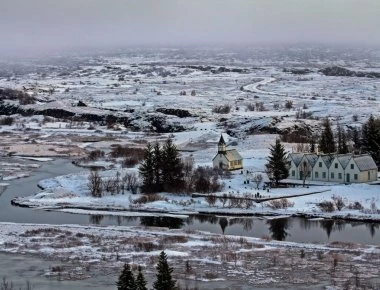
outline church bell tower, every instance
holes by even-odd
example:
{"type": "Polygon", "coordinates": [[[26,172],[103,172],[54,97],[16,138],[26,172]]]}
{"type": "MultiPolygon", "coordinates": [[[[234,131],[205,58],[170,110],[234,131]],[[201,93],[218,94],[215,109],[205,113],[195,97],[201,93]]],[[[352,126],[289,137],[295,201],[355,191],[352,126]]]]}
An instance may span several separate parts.
{"type": "Polygon", "coordinates": [[[220,139],[218,143],[218,154],[226,154],[226,144],[222,135],[221,135],[220,139]]]}

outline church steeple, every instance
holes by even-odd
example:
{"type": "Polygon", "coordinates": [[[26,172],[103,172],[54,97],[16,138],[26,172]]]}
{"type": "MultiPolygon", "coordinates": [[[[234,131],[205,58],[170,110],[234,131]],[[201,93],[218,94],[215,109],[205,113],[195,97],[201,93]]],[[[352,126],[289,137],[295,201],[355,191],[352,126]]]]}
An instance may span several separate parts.
{"type": "Polygon", "coordinates": [[[226,154],[226,144],[224,140],[223,136],[222,134],[218,143],[218,154],[226,154]]]}

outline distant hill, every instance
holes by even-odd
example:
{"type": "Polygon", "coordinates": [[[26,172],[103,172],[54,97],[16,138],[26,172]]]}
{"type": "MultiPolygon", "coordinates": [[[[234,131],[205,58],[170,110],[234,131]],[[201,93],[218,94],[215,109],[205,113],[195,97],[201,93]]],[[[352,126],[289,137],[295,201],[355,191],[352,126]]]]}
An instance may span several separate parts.
{"type": "Polygon", "coordinates": [[[328,67],[320,70],[321,73],[327,76],[339,76],[358,77],[378,78],[380,78],[380,73],[376,72],[368,72],[358,71],[358,72],[350,70],[337,66],[331,66],[333,67],[328,67]]]}

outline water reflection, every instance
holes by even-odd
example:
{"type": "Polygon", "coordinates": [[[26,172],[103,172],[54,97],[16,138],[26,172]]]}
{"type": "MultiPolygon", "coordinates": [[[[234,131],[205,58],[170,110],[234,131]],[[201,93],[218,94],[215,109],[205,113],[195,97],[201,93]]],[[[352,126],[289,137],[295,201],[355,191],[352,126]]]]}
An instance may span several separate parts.
{"type": "Polygon", "coordinates": [[[366,226],[368,228],[372,238],[375,236],[376,230],[377,229],[379,229],[380,225],[380,224],[371,223],[367,223],[366,226]]]}
{"type": "Polygon", "coordinates": [[[251,218],[234,218],[230,220],[229,225],[232,226],[236,224],[239,225],[239,224],[243,226],[244,231],[248,232],[252,230],[253,224],[253,219],[251,218]]]}
{"type": "Polygon", "coordinates": [[[184,220],[180,218],[176,218],[163,216],[150,216],[146,217],[141,217],[140,220],[140,224],[144,226],[165,227],[172,229],[178,229],[183,227],[184,225],[184,220]]]}
{"type": "Polygon", "coordinates": [[[192,215],[185,219],[162,216],[141,217],[135,216],[129,216],[125,217],[115,216],[91,215],[89,218],[89,223],[99,225],[114,225],[131,226],[140,225],[145,226],[164,227],[174,229],[200,230],[217,233],[255,237],[262,237],[268,235],[268,231],[272,239],[283,241],[310,242],[329,242],[331,238],[361,243],[379,244],[377,237],[380,227],[380,223],[347,222],[340,220],[327,219],[325,220],[310,220],[299,218],[282,218],[266,220],[266,219],[250,217],[220,217],[212,215],[192,215]],[[327,234],[321,236],[321,230],[327,234]]]}
{"type": "Polygon", "coordinates": [[[334,220],[330,219],[328,220],[321,220],[319,223],[322,229],[324,229],[327,235],[328,239],[330,238],[332,232],[335,231],[343,231],[345,227],[345,222],[341,220],[334,220]]]}
{"type": "Polygon", "coordinates": [[[219,224],[222,230],[223,235],[225,232],[226,227],[228,226],[228,222],[227,218],[223,217],[219,219],[219,224]]]}
{"type": "Polygon", "coordinates": [[[102,215],[90,215],[89,218],[89,223],[92,224],[99,225],[103,219],[105,217],[102,215]]]}
{"type": "Polygon", "coordinates": [[[280,218],[278,219],[272,219],[267,221],[267,222],[269,225],[269,230],[273,239],[281,241],[284,241],[289,234],[286,230],[287,230],[290,225],[289,220],[288,218],[280,218]]]}

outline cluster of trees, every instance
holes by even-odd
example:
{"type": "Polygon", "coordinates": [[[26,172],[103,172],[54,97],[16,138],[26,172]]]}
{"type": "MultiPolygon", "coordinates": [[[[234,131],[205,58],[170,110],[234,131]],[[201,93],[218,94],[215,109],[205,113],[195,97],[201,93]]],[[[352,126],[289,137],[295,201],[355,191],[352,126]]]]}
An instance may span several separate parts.
{"type": "Polygon", "coordinates": [[[184,175],[183,171],[184,167],[178,151],[170,137],[162,147],[157,141],[153,146],[149,142],[145,150],[145,156],[139,168],[140,175],[142,176],[142,192],[148,193],[159,192],[163,190],[171,192],[177,191],[183,188],[183,179],[184,175]]]}
{"type": "MultiPolygon", "coordinates": [[[[172,277],[173,268],[169,266],[166,253],[163,250],[160,254],[158,263],[156,267],[157,272],[156,275],[156,279],[153,285],[153,290],[172,290],[177,289],[176,282],[172,277]]],[[[138,268],[138,274],[135,278],[130,266],[127,264],[125,264],[121,274],[120,275],[117,284],[117,290],[148,290],[147,286],[147,282],[141,270],[141,267],[138,268]]]]}
{"type": "Polygon", "coordinates": [[[148,144],[145,150],[145,156],[139,168],[142,181],[142,192],[147,193],[154,193],[162,191],[175,192],[183,192],[190,193],[194,191],[204,193],[216,192],[222,189],[224,185],[219,182],[219,177],[229,175],[217,168],[207,167],[203,167],[193,168],[193,159],[183,161],[176,147],[172,142],[169,138],[161,148],[160,143],[148,144]]]}
{"type": "Polygon", "coordinates": [[[319,138],[314,137],[310,138],[309,151],[312,152],[316,152],[316,147],[318,145],[319,151],[327,154],[332,153],[344,154],[352,151],[358,153],[367,153],[372,156],[376,163],[380,163],[380,118],[375,118],[371,115],[366,123],[364,123],[361,129],[354,128],[348,132],[338,124],[335,132],[331,129],[331,124],[328,118],[324,119],[322,124],[323,128],[322,132],[319,138]]]}

